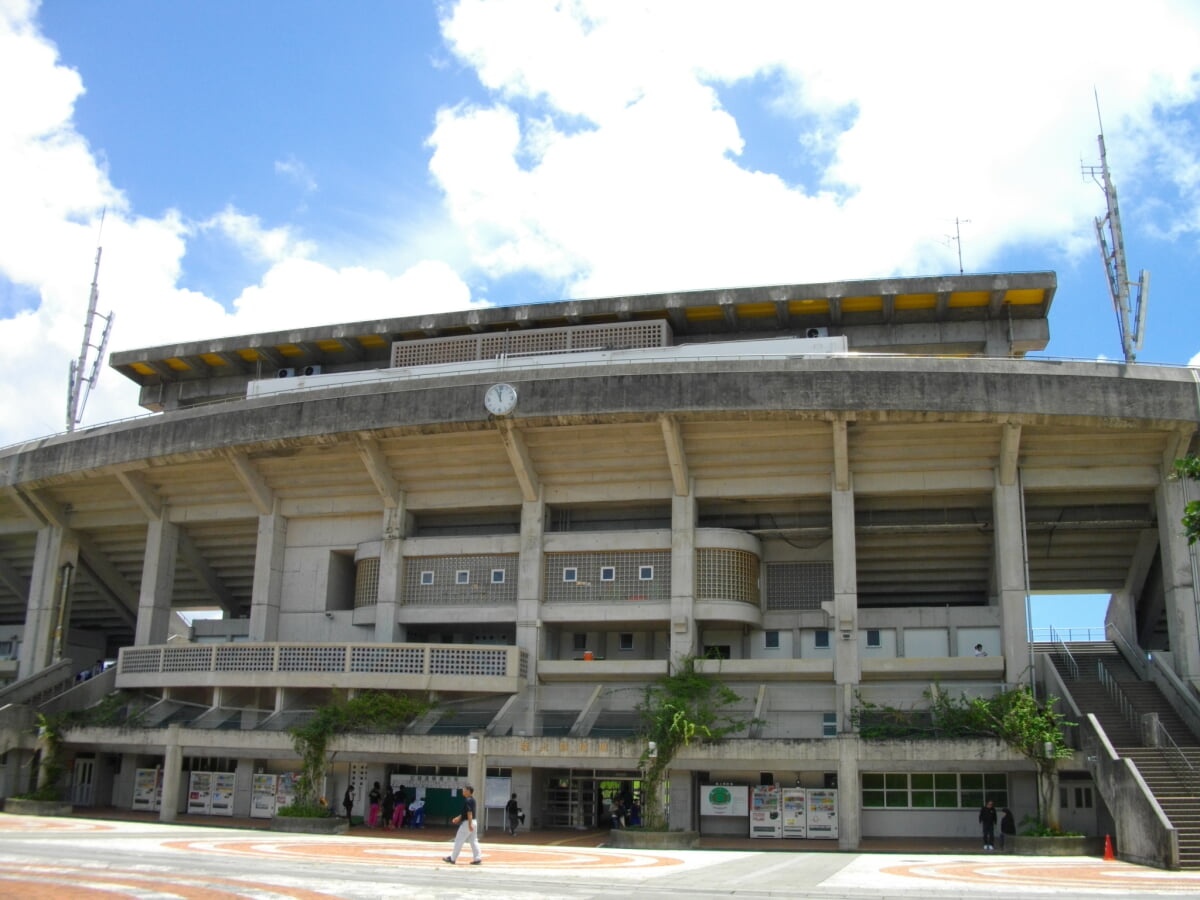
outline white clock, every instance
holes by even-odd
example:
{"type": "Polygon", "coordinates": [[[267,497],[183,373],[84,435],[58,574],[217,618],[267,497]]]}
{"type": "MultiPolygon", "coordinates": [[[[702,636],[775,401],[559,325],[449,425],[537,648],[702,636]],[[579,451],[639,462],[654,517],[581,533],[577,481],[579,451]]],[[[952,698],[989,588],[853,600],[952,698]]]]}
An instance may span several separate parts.
{"type": "Polygon", "coordinates": [[[488,412],[497,416],[507,415],[516,407],[518,396],[516,389],[512,385],[505,383],[497,383],[488,388],[484,396],[484,405],[488,412]]]}

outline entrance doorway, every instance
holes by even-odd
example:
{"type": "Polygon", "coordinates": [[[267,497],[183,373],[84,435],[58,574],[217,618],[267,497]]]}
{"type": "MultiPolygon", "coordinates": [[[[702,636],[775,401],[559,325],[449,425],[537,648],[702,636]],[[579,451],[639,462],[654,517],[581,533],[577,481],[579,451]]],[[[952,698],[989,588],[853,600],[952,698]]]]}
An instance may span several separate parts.
{"type": "Polygon", "coordinates": [[[627,810],[640,797],[641,787],[640,773],[616,770],[569,769],[565,770],[551,770],[546,773],[544,800],[541,822],[543,827],[585,830],[610,827],[612,805],[619,797],[627,810]]]}
{"type": "Polygon", "coordinates": [[[91,807],[94,803],[95,760],[91,758],[76,758],[74,766],[71,803],[75,806],[91,807]]]}

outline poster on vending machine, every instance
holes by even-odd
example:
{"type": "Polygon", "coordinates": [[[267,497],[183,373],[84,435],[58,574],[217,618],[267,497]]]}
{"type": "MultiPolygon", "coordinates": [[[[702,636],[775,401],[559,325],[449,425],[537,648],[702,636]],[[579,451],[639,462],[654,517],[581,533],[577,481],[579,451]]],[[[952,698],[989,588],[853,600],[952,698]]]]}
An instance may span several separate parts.
{"type": "Polygon", "coordinates": [[[781,795],[782,821],[782,838],[805,838],[807,834],[807,817],[806,792],[803,787],[782,788],[781,795]]]}
{"type": "Polygon", "coordinates": [[[749,837],[754,838],[777,838],[781,837],[780,793],[777,784],[753,787],[751,796],[750,827],[749,837]]]}
{"type": "Polygon", "coordinates": [[[258,773],[252,776],[252,791],[250,813],[251,817],[262,818],[272,818],[275,813],[277,775],[258,773]]]}
{"type": "Polygon", "coordinates": [[[236,779],[236,773],[222,772],[213,774],[210,810],[212,815],[232,816],[236,779]]]}
{"type": "Polygon", "coordinates": [[[807,827],[809,839],[836,839],[838,835],[838,819],[837,790],[829,789],[810,789],[807,793],[808,817],[807,827]]]}

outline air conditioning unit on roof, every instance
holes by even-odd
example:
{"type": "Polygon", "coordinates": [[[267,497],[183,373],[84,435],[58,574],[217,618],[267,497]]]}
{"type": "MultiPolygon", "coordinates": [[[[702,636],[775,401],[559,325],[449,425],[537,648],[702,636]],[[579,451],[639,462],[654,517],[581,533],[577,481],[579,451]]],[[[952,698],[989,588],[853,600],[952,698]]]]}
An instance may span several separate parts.
{"type": "Polygon", "coordinates": [[[825,327],[810,327],[806,329],[805,336],[807,338],[823,338],[828,337],[828,329],[825,327]]]}
{"type": "Polygon", "coordinates": [[[287,378],[294,377],[296,373],[294,368],[279,368],[276,374],[278,378],[287,378]]]}

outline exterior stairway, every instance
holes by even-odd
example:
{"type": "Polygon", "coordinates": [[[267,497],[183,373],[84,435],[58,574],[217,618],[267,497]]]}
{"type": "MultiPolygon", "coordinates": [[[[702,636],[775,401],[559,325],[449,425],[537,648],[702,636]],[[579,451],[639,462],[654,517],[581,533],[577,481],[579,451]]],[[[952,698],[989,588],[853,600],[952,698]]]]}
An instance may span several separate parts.
{"type": "Polygon", "coordinates": [[[1141,680],[1111,642],[1069,643],[1070,654],[1077,668],[1077,674],[1057,645],[1043,644],[1038,649],[1049,654],[1079,709],[1095,716],[1118,754],[1131,760],[1137,767],[1148,787],[1178,833],[1181,869],[1200,869],[1200,743],[1154,683],[1141,680]],[[1102,663],[1139,716],[1156,712],[1160,723],[1183,755],[1177,756],[1172,748],[1146,747],[1139,727],[1129,721],[1099,679],[1097,663],[1102,663]]]}

